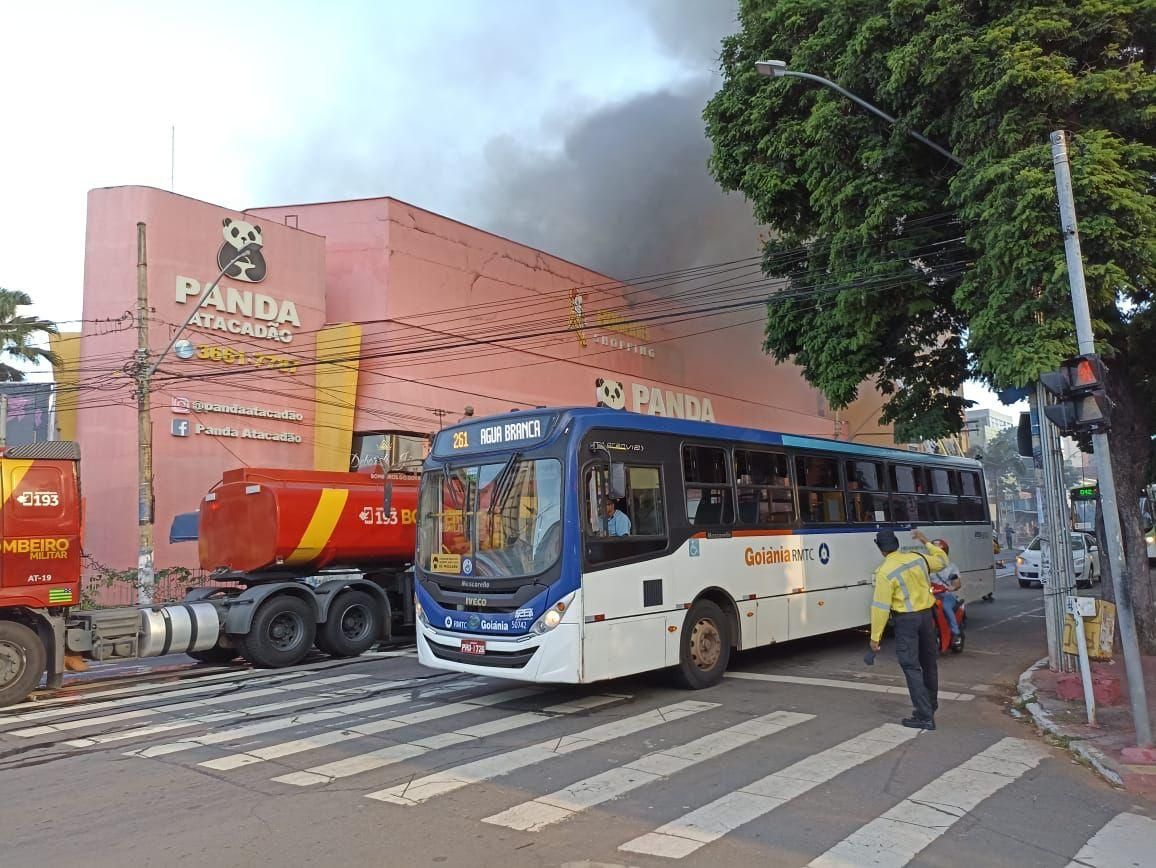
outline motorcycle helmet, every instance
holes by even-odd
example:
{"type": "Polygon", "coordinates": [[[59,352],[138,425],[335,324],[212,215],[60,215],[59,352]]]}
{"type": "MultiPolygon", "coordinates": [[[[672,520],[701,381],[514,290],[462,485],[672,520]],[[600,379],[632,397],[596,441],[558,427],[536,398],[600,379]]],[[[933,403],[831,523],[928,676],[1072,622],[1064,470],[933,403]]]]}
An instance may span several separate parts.
{"type": "Polygon", "coordinates": [[[932,544],[938,547],[943,550],[945,554],[949,554],[949,546],[946,540],[942,539],[936,539],[932,541],[932,544]]]}

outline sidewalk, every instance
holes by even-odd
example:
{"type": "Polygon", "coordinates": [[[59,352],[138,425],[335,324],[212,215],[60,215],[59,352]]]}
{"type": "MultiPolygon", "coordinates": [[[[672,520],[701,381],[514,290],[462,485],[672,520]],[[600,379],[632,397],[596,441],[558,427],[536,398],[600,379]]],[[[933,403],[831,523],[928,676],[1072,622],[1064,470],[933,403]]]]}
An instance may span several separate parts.
{"type": "MultiPolygon", "coordinates": [[[[1156,797],[1156,762],[1140,764],[1122,755],[1123,749],[1135,746],[1136,742],[1128,701],[1127,683],[1122,658],[1106,663],[1092,663],[1092,672],[1097,702],[1096,708],[1097,726],[1089,727],[1078,672],[1073,686],[1070,675],[1048,670],[1046,657],[1023,673],[1019,681],[1019,695],[1024,711],[1030,714],[1039,729],[1064,743],[1067,748],[1085,760],[1106,780],[1129,791],[1156,797]],[[1110,697],[1118,688],[1118,698],[1110,697]]],[[[1156,720],[1156,656],[1143,656],[1142,662],[1150,719],[1156,720]]]]}

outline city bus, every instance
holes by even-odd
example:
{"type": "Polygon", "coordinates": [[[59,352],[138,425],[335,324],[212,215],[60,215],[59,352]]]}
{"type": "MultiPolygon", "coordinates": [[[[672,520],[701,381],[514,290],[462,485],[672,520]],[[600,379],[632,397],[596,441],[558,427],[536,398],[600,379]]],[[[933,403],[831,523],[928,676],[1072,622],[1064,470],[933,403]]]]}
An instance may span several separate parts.
{"type": "Polygon", "coordinates": [[[1099,506],[1099,497],[1098,486],[1093,483],[1073,487],[1069,492],[1070,514],[1070,526],[1073,531],[1096,535],[1096,523],[1099,506]]]}
{"type": "Polygon", "coordinates": [[[519,412],[468,422],[438,432],[425,463],[420,487],[415,585],[419,662],[433,668],[533,682],[585,683],[670,667],[685,686],[698,689],[719,682],[733,652],[868,624],[875,567],[881,559],[872,539],[878,528],[894,528],[902,546],[913,545],[911,529],[948,541],[967,598],[990,597],[994,590],[994,562],[981,465],[971,460],[599,408],[561,408],[519,412]]]}

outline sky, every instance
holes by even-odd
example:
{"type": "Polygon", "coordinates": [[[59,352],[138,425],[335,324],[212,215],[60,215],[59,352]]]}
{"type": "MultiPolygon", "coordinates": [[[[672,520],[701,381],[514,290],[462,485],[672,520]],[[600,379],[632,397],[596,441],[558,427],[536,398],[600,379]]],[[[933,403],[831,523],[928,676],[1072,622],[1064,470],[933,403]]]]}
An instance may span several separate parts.
{"type": "MultiPolygon", "coordinates": [[[[92,188],[128,184],[155,186],[239,210],[259,205],[388,195],[513,238],[620,278],[736,259],[756,254],[758,230],[742,197],[721,193],[707,173],[701,109],[718,84],[716,61],[720,38],[735,29],[735,0],[482,0],[275,2],[172,4],[118,0],[7,5],[0,24],[0,100],[7,122],[0,149],[0,286],[28,291],[34,312],[74,330],[81,316],[86,191],[92,188]]],[[[990,407],[999,401],[976,383],[966,393],[990,407]]]]}

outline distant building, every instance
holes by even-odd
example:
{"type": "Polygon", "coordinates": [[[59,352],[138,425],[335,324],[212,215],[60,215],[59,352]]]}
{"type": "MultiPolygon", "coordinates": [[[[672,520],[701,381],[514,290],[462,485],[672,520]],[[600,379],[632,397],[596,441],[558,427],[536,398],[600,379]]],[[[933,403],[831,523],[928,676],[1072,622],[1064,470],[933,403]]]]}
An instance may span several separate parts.
{"type": "Polygon", "coordinates": [[[1016,422],[1011,416],[1000,411],[986,408],[978,408],[965,411],[965,429],[967,433],[970,446],[983,451],[1000,432],[1016,427],[1016,422]]]}

